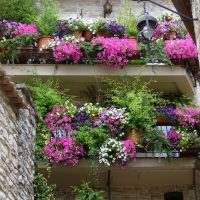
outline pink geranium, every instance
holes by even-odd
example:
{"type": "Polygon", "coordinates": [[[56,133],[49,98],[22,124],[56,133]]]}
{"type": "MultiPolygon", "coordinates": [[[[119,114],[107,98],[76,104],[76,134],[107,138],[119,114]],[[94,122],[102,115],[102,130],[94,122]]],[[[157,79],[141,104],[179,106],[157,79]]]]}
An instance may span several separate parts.
{"type": "Polygon", "coordinates": [[[196,46],[191,37],[189,35],[185,38],[187,39],[182,39],[170,40],[164,41],[166,42],[164,48],[167,54],[170,59],[179,60],[183,60],[191,58],[197,58],[198,56],[198,51],[196,46]]]}
{"type": "Polygon", "coordinates": [[[69,61],[73,63],[77,63],[81,58],[83,55],[79,46],[75,41],[71,42],[68,42],[64,40],[60,40],[53,48],[53,56],[57,62],[65,61],[69,61]]]}
{"type": "Polygon", "coordinates": [[[17,28],[13,33],[14,36],[19,36],[27,34],[33,34],[38,35],[38,32],[36,24],[32,23],[33,24],[25,24],[19,23],[19,26],[18,24],[17,28]]]}
{"type": "Polygon", "coordinates": [[[58,163],[62,162],[65,163],[69,165],[74,165],[78,163],[78,158],[84,154],[84,148],[75,144],[76,140],[75,137],[69,136],[61,136],[63,137],[58,137],[52,138],[44,148],[44,151],[46,155],[51,163],[58,163]]]}
{"type": "Polygon", "coordinates": [[[132,57],[132,56],[136,55],[136,44],[131,41],[127,39],[120,39],[116,37],[110,38],[99,37],[94,40],[93,39],[93,44],[102,44],[103,50],[97,54],[97,57],[103,62],[101,63],[114,68],[121,68],[128,63],[128,58],[132,57]]]}

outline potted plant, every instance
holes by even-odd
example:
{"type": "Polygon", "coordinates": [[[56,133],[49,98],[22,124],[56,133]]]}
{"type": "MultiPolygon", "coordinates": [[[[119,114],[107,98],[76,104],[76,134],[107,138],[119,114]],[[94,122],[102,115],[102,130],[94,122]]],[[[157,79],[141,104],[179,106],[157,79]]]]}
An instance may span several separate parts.
{"type": "Polygon", "coordinates": [[[36,24],[38,28],[39,32],[38,44],[38,48],[41,49],[43,45],[46,45],[51,38],[55,30],[55,25],[57,21],[57,14],[56,5],[54,1],[52,0],[42,0],[39,5],[40,6],[39,11],[39,13],[35,16],[33,20],[36,24]]]}
{"type": "Polygon", "coordinates": [[[107,139],[104,144],[100,147],[99,154],[99,162],[106,165],[106,166],[110,166],[113,164],[122,166],[126,165],[128,161],[135,159],[136,151],[135,146],[132,140],[118,141],[119,140],[112,138],[107,139]]]}
{"type": "Polygon", "coordinates": [[[94,24],[95,23],[86,23],[86,21],[83,27],[83,30],[82,35],[85,39],[86,42],[90,42],[93,38],[96,32],[96,28],[94,24]]]}
{"type": "Polygon", "coordinates": [[[97,55],[97,57],[101,62],[101,63],[107,66],[114,68],[122,68],[128,63],[128,59],[132,57],[132,56],[136,54],[136,46],[131,42],[127,39],[120,39],[116,37],[110,38],[99,37],[93,40],[93,44],[101,44],[103,49],[104,50],[100,51],[97,55]]]}
{"type": "Polygon", "coordinates": [[[165,43],[164,48],[168,56],[172,61],[175,64],[180,64],[184,62],[185,60],[189,59],[198,58],[198,52],[197,48],[195,44],[190,36],[191,35],[186,35],[188,36],[184,39],[169,40],[165,41],[165,43]]]}
{"type": "Polygon", "coordinates": [[[172,105],[165,105],[161,106],[156,109],[157,117],[157,124],[160,125],[170,125],[177,124],[178,119],[178,115],[177,117],[175,110],[176,112],[176,106],[171,104],[172,105]]]}
{"type": "Polygon", "coordinates": [[[141,50],[145,49],[146,52],[145,59],[147,65],[171,65],[171,62],[167,55],[167,54],[163,48],[164,44],[162,40],[158,40],[154,42],[153,42],[148,45],[140,44],[140,45],[139,49],[141,50]]]}

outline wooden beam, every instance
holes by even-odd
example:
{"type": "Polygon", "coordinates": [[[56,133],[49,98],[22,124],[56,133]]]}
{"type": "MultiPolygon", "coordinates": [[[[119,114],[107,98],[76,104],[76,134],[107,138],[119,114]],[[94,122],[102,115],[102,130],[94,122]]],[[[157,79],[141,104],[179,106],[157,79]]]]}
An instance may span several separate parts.
{"type": "MultiPolygon", "coordinates": [[[[190,0],[172,0],[173,3],[177,11],[183,14],[188,16],[189,17],[193,18],[192,13],[192,8],[190,0]]],[[[196,42],[195,36],[194,25],[193,21],[189,21],[182,17],[182,19],[188,31],[195,42],[196,42]]]]}

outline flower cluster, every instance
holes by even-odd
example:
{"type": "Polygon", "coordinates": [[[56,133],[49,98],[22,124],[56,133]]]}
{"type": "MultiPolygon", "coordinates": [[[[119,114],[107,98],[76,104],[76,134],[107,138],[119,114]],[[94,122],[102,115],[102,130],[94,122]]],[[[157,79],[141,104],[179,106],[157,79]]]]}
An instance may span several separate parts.
{"type": "Polygon", "coordinates": [[[65,36],[73,34],[76,31],[82,31],[84,29],[85,25],[83,21],[79,19],[75,19],[69,18],[71,19],[57,21],[59,22],[54,26],[56,27],[55,36],[60,38],[60,39],[64,37],[65,36]]]}
{"type": "Polygon", "coordinates": [[[136,47],[135,43],[132,42],[127,39],[111,38],[97,37],[93,42],[93,44],[101,44],[103,48],[103,51],[99,52],[97,55],[97,56],[102,62],[104,64],[111,67],[116,68],[121,68],[126,64],[128,63],[128,58],[132,57],[132,56],[136,55],[136,47]]]}
{"type": "Polygon", "coordinates": [[[91,117],[84,111],[79,111],[73,115],[72,122],[72,128],[73,130],[77,130],[81,127],[85,125],[88,125],[86,126],[91,127],[93,125],[91,117]]]}
{"type": "Polygon", "coordinates": [[[33,34],[38,35],[37,27],[36,24],[32,23],[33,24],[25,24],[19,23],[19,26],[18,24],[17,28],[13,33],[14,36],[19,36],[27,34],[33,34]]]}
{"type": "Polygon", "coordinates": [[[132,141],[123,141],[125,142],[118,141],[115,139],[109,138],[101,147],[99,153],[99,162],[109,166],[112,164],[122,165],[122,166],[126,164],[127,161],[135,158],[135,152],[136,154],[135,147],[132,141]]]}
{"type": "Polygon", "coordinates": [[[57,62],[66,61],[73,62],[71,63],[76,63],[80,60],[83,55],[83,54],[80,49],[80,48],[76,42],[67,42],[63,39],[53,47],[53,56],[57,62]]]}
{"type": "Polygon", "coordinates": [[[99,113],[99,119],[96,123],[96,125],[100,125],[107,126],[109,129],[112,136],[119,136],[120,133],[124,127],[124,125],[128,124],[128,118],[129,120],[128,113],[125,112],[125,108],[122,108],[118,109],[113,106],[108,108],[107,108],[103,110],[103,111],[99,113]]]}
{"type": "Polygon", "coordinates": [[[90,116],[95,117],[99,113],[103,111],[103,108],[99,106],[99,104],[98,103],[94,105],[91,103],[85,103],[80,109],[80,111],[84,111],[90,116]]]}
{"type": "Polygon", "coordinates": [[[164,46],[164,48],[169,58],[175,60],[183,60],[191,58],[197,58],[198,56],[198,52],[197,48],[195,44],[189,35],[188,35],[186,39],[168,40],[166,42],[164,46]]]}
{"type": "Polygon", "coordinates": [[[181,138],[181,135],[178,133],[172,128],[173,129],[170,129],[167,133],[167,139],[169,143],[169,145],[170,143],[172,147],[176,149],[178,145],[181,138]]]}
{"type": "Polygon", "coordinates": [[[65,163],[69,165],[74,165],[78,163],[78,158],[84,154],[84,148],[75,144],[76,140],[75,137],[69,136],[62,136],[60,137],[56,137],[52,138],[44,148],[44,151],[46,155],[51,163],[57,163],[61,162],[65,163]]]}
{"type": "Polygon", "coordinates": [[[163,106],[162,106],[156,109],[156,111],[160,117],[161,116],[171,119],[169,120],[177,121],[178,118],[175,111],[176,109],[177,108],[173,105],[165,105],[163,106]]]}
{"type": "Polygon", "coordinates": [[[179,123],[184,126],[189,125],[193,126],[200,123],[200,108],[195,108],[187,106],[183,107],[182,109],[178,107],[176,109],[176,113],[179,119],[179,123]]]}
{"type": "Polygon", "coordinates": [[[68,132],[72,131],[71,122],[71,118],[67,116],[65,109],[62,105],[57,105],[50,111],[45,118],[45,121],[49,128],[54,134],[54,135],[58,135],[61,134],[61,135],[65,134],[65,131],[69,131],[68,132]]]}
{"type": "Polygon", "coordinates": [[[0,20],[0,36],[3,36],[8,37],[13,36],[14,31],[16,30],[19,24],[18,22],[6,20],[0,20]]]}
{"type": "Polygon", "coordinates": [[[106,21],[105,21],[99,24],[98,30],[111,34],[115,36],[123,36],[125,33],[126,27],[123,25],[118,24],[116,21],[108,20],[106,21]]]}

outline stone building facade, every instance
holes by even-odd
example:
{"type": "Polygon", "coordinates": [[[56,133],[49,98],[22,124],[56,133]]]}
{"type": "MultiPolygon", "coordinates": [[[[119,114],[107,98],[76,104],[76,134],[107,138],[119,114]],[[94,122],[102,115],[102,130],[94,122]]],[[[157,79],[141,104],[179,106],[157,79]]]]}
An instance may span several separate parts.
{"type": "MultiPolygon", "coordinates": [[[[11,105],[6,95],[0,89],[0,200],[34,200],[33,188],[34,168],[34,150],[35,128],[35,117],[33,109],[27,101],[25,103],[26,107],[21,109],[17,109],[11,105]]],[[[27,98],[20,90],[18,90],[21,94],[25,102],[27,98]]]]}
{"type": "MultiPolygon", "coordinates": [[[[99,17],[103,17],[103,5],[104,5],[106,1],[104,0],[72,0],[74,1],[68,0],[57,0],[56,2],[58,6],[59,14],[59,15],[61,19],[81,17],[81,14],[84,19],[90,20],[94,20],[99,17]]],[[[111,0],[109,1],[112,5],[113,10],[111,14],[108,18],[115,19],[117,19],[118,13],[118,12],[124,1],[125,0],[111,0]]],[[[154,16],[159,16],[163,14],[163,12],[166,12],[166,10],[162,8],[156,6],[151,3],[147,3],[146,5],[147,9],[148,12],[154,16]]],[[[127,13],[131,13],[130,12],[134,15],[139,15],[143,13],[143,3],[132,2],[132,7],[130,7],[130,10],[127,10],[127,13]]],[[[172,9],[175,9],[171,0],[157,0],[155,1],[167,7],[168,7],[172,9]]]]}

